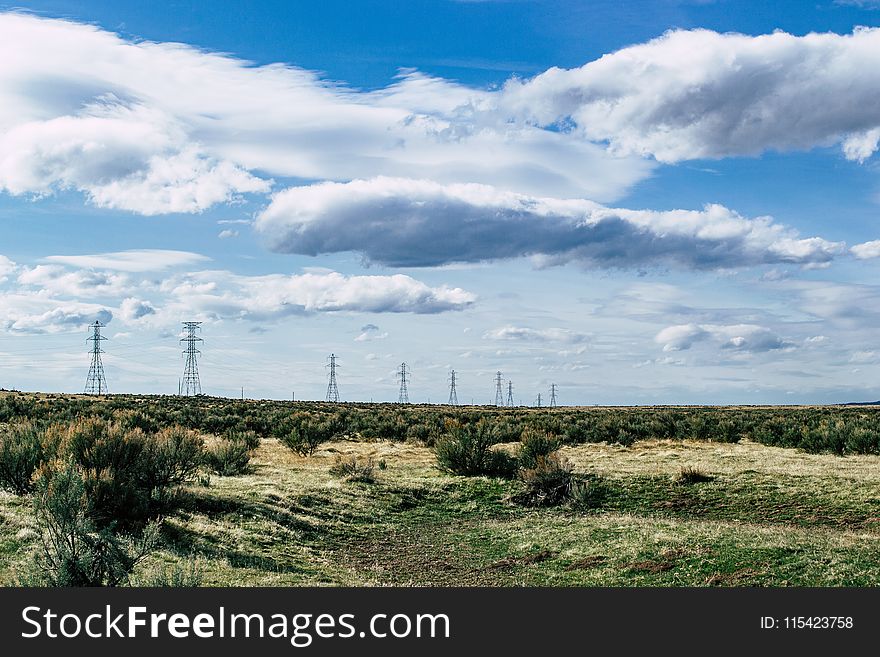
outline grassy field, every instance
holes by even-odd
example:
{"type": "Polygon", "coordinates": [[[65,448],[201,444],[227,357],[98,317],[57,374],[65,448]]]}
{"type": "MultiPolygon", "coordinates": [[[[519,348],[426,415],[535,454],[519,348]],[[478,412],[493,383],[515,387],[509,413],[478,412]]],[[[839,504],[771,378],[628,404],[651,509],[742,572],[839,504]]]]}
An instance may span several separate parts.
{"type": "MultiPolygon", "coordinates": [[[[564,447],[562,451],[578,472],[600,476],[605,494],[598,507],[584,512],[565,507],[534,509],[511,502],[520,484],[514,480],[452,476],[438,471],[433,448],[402,442],[337,440],[323,444],[312,456],[299,456],[273,438],[265,438],[254,453],[248,474],[228,477],[206,476],[186,489],[183,507],[164,520],[163,547],[137,568],[132,583],[147,582],[155,572],[195,571],[202,586],[330,585],[405,586],[417,585],[580,586],[873,586],[880,581],[880,456],[813,454],[751,442],[723,443],[683,440],[642,440],[631,445],[587,444],[564,447]],[[378,464],[375,483],[350,483],[329,473],[338,456],[370,457],[378,464]],[[680,483],[675,476],[689,465],[709,476],[708,482],[680,483]]],[[[0,492],[0,580],[11,585],[31,559],[38,542],[28,498],[0,492]]]]}

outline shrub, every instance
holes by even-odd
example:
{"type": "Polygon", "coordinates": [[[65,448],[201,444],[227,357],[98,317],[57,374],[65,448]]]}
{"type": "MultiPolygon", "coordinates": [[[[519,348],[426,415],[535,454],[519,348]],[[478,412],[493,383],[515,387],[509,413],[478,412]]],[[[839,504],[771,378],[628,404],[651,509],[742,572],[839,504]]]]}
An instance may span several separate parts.
{"type": "Polygon", "coordinates": [[[560,445],[560,440],[554,435],[543,431],[527,428],[522,432],[521,439],[521,443],[518,455],[520,468],[534,468],[537,464],[539,457],[545,457],[559,449],[560,445]]]}
{"type": "Polygon", "coordinates": [[[357,457],[353,456],[346,458],[337,455],[333,466],[328,470],[332,475],[344,478],[348,482],[374,483],[375,479],[374,472],[374,463],[372,459],[368,459],[362,462],[358,461],[357,457]]]}
{"type": "Polygon", "coordinates": [[[251,453],[246,442],[223,439],[206,449],[202,460],[209,470],[221,476],[232,476],[244,474],[248,471],[251,453]]]}
{"type": "Polygon", "coordinates": [[[281,437],[280,441],[286,446],[302,456],[309,456],[315,452],[319,445],[323,442],[323,438],[318,431],[314,429],[313,425],[307,423],[298,427],[294,428],[287,434],[281,437]]]}
{"type": "Polygon", "coordinates": [[[111,526],[100,527],[93,523],[85,478],[80,468],[70,460],[58,460],[43,466],[37,479],[35,501],[35,512],[40,534],[41,550],[35,562],[35,572],[22,583],[34,585],[39,584],[58,587],[81,586],[117,586],[126,582],[135,566],[159,543],[159,523],[148,523],[137,535],[118,534],[111,526]]]}
{"type": "Polygon", "coordinates": [[[20,423],[9,426],[4,430],[0,430],[0,486],[18,495],[24,495],[33,491],[33,476],[42,463],[54,456],[55,444],[47,438],[46,431],[30,423],[20,423]]]}
{"type": "Polygon", "coordinates": [[[609,492],[608,487],[603,479],[597,475],[590,475],[580,477],[574,476],[571,487],[570,496],[570,504],[574,507],[580,509],[595,509],[600,507],[605,502],[609,492]]]}
{"type": "Polygon", "coordinates": [[[223,439],[227,441],[244,444],[251,451],[256,450],[260,444],[260,437],[253,431],[247,431],[229,430],[223,435],[223,439]]]}
{"type": "Polygon", "coordinates": [[[481,421],[475,424],[462,425],[456,422],[450,422],[447,426],[447,433],[434,445],[439,466],[442,470],[455,474],[470,476],[484,476],[511,477],[516,473],[517,461],[506,453],[492,449],[495,437],[490,423],[481,421]]]}
{"type": "Polygon", "coordinates": [[[196,433],[176,427],[164,429],[156,434],[146,434],[139,429],[125,430],[122,426],[95,419],[75,421],[66,430],[59,452],[62,457],[69,459],[80,468],[90,509],[90,517],[100,527],[118,524],[125,526],[139,525],[173,507],[176,496],[176,487],[193,479],[202,460],[203,441],[196,433]]]}
{"type": "Polygon", "coordinates": [[[572,497],[574,479],[571,466],[564,457],[557,452],[553,452],[547,455],[537,457],[534,467],[521,469],[519,475],[521,480],[525,485],[526,491],[515,499],[526,506],[555,506],[569,501],[572,497]]]}
{"type": "Polygon", "coordinates": [[[687,485],[711,481],[713,477],[697,467],[689,466],[683,466],[673,479],[677,483],[687,485]]]}

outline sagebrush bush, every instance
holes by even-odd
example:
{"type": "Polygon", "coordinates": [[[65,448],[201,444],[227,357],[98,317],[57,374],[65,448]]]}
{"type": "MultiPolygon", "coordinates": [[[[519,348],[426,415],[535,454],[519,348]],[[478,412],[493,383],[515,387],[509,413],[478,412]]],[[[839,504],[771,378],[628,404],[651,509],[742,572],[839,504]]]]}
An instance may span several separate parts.
{"type": "Polygon", "coordinates": [[[674,481],[680,484],[687,485],[711,481],[714,477],[698,467],[692,466],[683,466],[675,476],[674,481]]]}
{"type": "Polygon", "coordinates": [[[521,468],[534,468],[537,464],[539,457],[545,457],[559,449],[561,442],[555,435],[547,432],[530,428],[523,429],[520,439],[520,446],[518,454],[519,464],[521,468]]]}
{"type": "Polygon", "coordinates": [[[533,467],[520,469],[519,477],[525,486],[525,492],[516,499],[521,503],[531,506],[555,506],[571,500],[574,481],[573,471],[571,466],[565,458],[557,451],[546,455],[538,456],[533,467]]]}
{"type": "Polygon", "coordinates": [[[136,533],[119,533],[114,525],[100,526],[93,521],[87,483],[82,468],[70,460],[57,459],[42,466],[36,479],[34,502],[35,513],[40,535],[40,548],[31,573],[23,578],[22,584],[60,587],[115,586],[126,583],[134,568],[159,542],[159,522],[149,523],[136,533]]]}
{"type": "Polygon", "coordinates": [[[375,465],[373,459],[369,458],[360,462],[356,456],[345,458],[337,456],[333,466],[329,469],[330,474],[340,477],[349,482],[374,483],[375,481],[374,469],[375,465]]]}
{"type": "Polygon", "coordinates": [[[136,586],[145,587],[197,587],[202,585],[204,578],[204,560],[197,557],[190,557],[184,564],[176,563],[169,565],[154,565],[148,568],[143,567],[139,569],[135,583],[136,586]]]}
{"type": "Polygon", "coordinates": [[[29,422],[20,422],[0,429],[0,487],[19,495],[26,495],[34,489],[33,477],[38,468],[47,460],[53,458],[57,446],[45,429],[29,422]]]}
{"type": "Polygon", "coordinates": [[[222,436],[224,440],[243,444],[251,451],[256,450],[260,445],[260,438],[255,431],[251,431],[229,430],[222,436]]]}
{"type": "Polygon", "coordinates": [[[251,451],[248,447],[247,443],[225,438],[206,448],[203,459],[205,466],[214,473],[221,476],[233,476],[245,474],[249,469],[251,451]]]}
{"type": "Polygon", "coordinates": [[[173,426],[154,434],[146,434],[139,429],[125,429],[120,425],[96,419],[74,421],[65,429],[59,451],[60,457],[69,459],[81,469],[92,520],[100,526],[115,524],[126,526],[141,524],[173,507],[176,497],[176,488],[194,477],[202,460],[203,442],[199,434],[173,426]]]}
{"type": "Polygon", "coordinates": [[[325,439],[317,429],[310,424],[304,423],[303,425],[293,428],[290,432],[279,439],[283,444],[297,453],[303,456],[311,456],[325,439]]]}
{"type": "Polygon", "coordinates": [[[482,421],[475,424],[461,424],[457,422],[449,422],[446,428],[447,433],[436,442],[435,449],[438,464],[441,469],[454,474],[470,476],[512,477],[516,472],[518,460],[505,453],[492,448],[496,442],[492,424],[482,421]]]}

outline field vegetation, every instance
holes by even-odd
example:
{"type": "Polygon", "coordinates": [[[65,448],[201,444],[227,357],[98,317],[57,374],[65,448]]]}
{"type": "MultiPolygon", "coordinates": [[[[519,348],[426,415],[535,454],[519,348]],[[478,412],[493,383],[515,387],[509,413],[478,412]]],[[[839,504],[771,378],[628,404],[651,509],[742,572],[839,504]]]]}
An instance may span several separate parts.
{"type": "Polygon", "coordinates": [[[514,408],[333,404],[135,396],[94,397],[0,393],[0,582],[9,585],[375,585],[870,586],[880,581],[880,409],[872,407],[792,407],[514,408]]]}

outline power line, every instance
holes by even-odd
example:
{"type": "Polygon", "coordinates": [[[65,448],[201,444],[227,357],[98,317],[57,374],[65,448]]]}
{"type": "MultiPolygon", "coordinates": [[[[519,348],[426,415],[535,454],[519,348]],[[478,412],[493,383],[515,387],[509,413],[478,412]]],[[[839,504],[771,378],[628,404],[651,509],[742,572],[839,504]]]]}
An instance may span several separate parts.
{"type": "Polygon", "coordinates": [[[329,376],[329,380],[326,397],[327,402],[339,402],[339,395],[336,376],[337,360],[336,354],[331,354],[328,359],[329,363],[325,366],[330,368],[329,376]]]}
{"type": "Polygon", "coordinates": [[[187,334],[179,341],[186,344],[186,350],[183,352],[186,356],[186,363],[182,382],[180,386],[179,393],[187,396],[202,394],[198,369],[197,356],[200,352],[196,347],[197,342],[203,342],[202,338],[196,336],[196,331],[200,330],[200,326],[201,322],[182,322],[187,334]]]}
{"type": "Polygon", "coordinates": [[[397,375],[400,385],[398,403],[405,404],[409,404],[408,385],[408,376],[409,372],[406,364],[404,361],[400,366],[397,375]]]}
{"type": "Polygon", "coordinates": [[[92,342],[91,353],[91,363],[85,387],[85,394],[95,394],[99,395],[108,393],[101,356],[104,352],[101,348],[101,341],[108,339],[101,335],[101,328],[106,326],[96,319],[95,323],[90,325],[92,332],[91,336],[86,340],[92,342]]]}
{"type": "Polygon", "coordinates": [[[504,396],[503,398],[502,379],[502,372],[498,371],[496,374],[496,387],[495,402],[495,406],[503,406],[504,396]]]}
{"type": "Polygon", "coordinates": [[[450,389],[448,403],[450,405],[458,405],[458,401],[456,387],[456,374],[455,370],[451,370],[449,379],[450,385],[450,389]]]}

